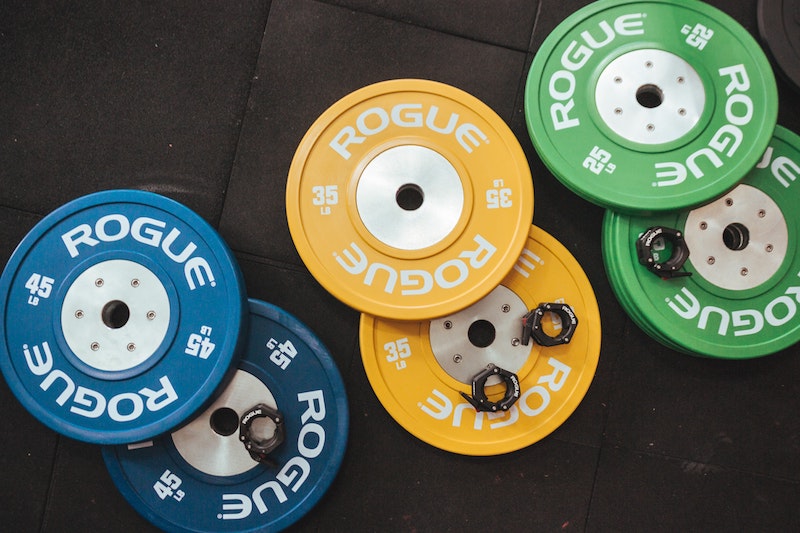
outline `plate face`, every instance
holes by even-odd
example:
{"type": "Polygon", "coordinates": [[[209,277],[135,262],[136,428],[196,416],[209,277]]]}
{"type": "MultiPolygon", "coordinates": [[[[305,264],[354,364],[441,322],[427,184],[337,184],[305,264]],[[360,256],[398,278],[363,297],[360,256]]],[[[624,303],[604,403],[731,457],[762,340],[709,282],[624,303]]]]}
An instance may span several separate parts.
{"type": "MultiPolygon", "coordinates": [[[[402,427],[425,442],[444,450],[467,455],[495,455],[515,451],[540,440],[555,430],[572,414],[586,393],[595,373],[600,351],[600,317],[596,299],[587,277],[573,256],[549,234],[533,225],[524,249],[511,273],[488,295],[471,306],[448,316],[421,322],[387,320],[362,314],[360,328],[362,359],[371,386],[384,407],[402,427]],[[569,343],[547,347],[531,342],[523,344],[523,317],[544,302],[567,303],[574,311],[579,323],[569,343]],[[508,410],[492,412],[478,411],[461,394],[471,394],[472,381],[489,363],[515,374],[519,382],[519,398],[508,410]]],[[[484,390],[490,401],[500,402],[508,387],[494,376],[488,379],[484,390]]],[[[564,324],[548,312],[541,323],[551,337],[556,337],[564,324]]]]}
{"type": "Polygon", "coordinates": [[[339,470],[346,447],[349,423],[349,414],[343,382],[330,354],[314,334],[295,318],[279,308],[257,300],[250,300],[250,333],[245,354],[227,387],[204,412],[176,431],[153,440],[133,445],[103,447],[103,455],[112,478],[127,501],[141,514],[155,525],[167,531],[229,531],[233,532],[282,530],[303,517],[325,494],[339,470]],[[269,442],[278,426],[265,418],[253,421],[245,417],[259,404],[279,412],[284,438],[260,461],[253,459],[240,437],[241,428],[247,421],[255,438],[269,442]]]}
{"type": "MultiPolygon", "coordinates": [[[[796,317],[800,285],[797,281],[800,270],[797,243],[800,221],[796,180],[800,175],[800,137],[779,126],[761,161],[740,184],[717,199],[692,210],[645,217],[607,212],[603,226],[603,255],[610,282],[622,305],[641,328],[666,345],[690,354],[735,359],[759,357],[784,349],[800,340],[800,329],[796,317]],[[649,227],[672,227],[683,233],[689,253],[682,270],[692,275],[667,279],[655,275],[638,262],[634,243],[649,227]]],[[[671,254],[666,243],[655,243],[665,256],[671,254]]]]}
{"type": "Polygon", "coordinates": [[[16,397],[35,417],[56,431],[79,440],[104,444],[131,442],[172,430],[204,406],[228,375],[232,364],[238,358],[246,299],[239,267],[224,241],[203,219],[183,205],[156,194],[141,191],[117,190],[91,194],[66,204],[40,221],[16,248],[0,279],[0,299],[3,305],[0,353],[0,368],[16,397]]]}
{"type": "Polygon", "coordinates": [[[371,85],[349,94],[325,111],[308,131],[296,151],[287,179],[286,206],[289,227],[297,250],[311,273],[329,292],[351,307],[378,316],[414,320],[444,315],[474,303],[500,282],[512,267],[523,246],[533,216],[533,185],[527,161],[515,136],[498,115],[475,97],[448,85],[425,80],[394,80],[371,85]]]}
{"type": "Polygon", "coordinates": [[[777,121],[778,93],[770,64],[757,42],[731,17],[707,4],[693,0],[683,2],[603,0],[588,5],[563,21],[545,40],[532,62],[525,89],[525,110],[529,134],[540,157],[559,180],[584,199],[613,210],[634,214],[683,209],[702,204],[735,186],[759,160],[769,141],[777,121]]]}

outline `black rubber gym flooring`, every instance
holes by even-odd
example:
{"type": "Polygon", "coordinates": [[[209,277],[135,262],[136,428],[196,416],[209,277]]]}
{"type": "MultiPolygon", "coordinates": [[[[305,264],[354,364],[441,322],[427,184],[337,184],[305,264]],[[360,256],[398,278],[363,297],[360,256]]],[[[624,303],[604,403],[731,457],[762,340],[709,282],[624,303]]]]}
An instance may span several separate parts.
{"type": "MultiPolygon", "coordinates": [[[[157,192],[182,202],[215,225],[234,250],[246,277],[247,293],[289,311],[311,327],[331,350],[345,380],[351,416],[347,453],[336,480],[316,507],[291,529],[297,531],[800,531],[800,347],[759,359],[740,362],[701,359],[676,353],[653,341],[631,322],[613,296],[604,272],[600,246],[601,209],[572,194],[548,173],[533,149],[524,124],[523,95],[526,73],[538,46],[560,21],[587,2],[566,0],[426,1],[422,0],[81,2],[8,0],[0,8],[0,260],[4,265],[16,245],[43,215],[78,196],[103,189],[134,188],[157,192]],[[411,436],[386,413],[368,384],[358,349],[358,313],[333,298],[308,274],[290,238],[284,210],[285,181],[294,150],[311,123],[337,99],[369,83],[396,78],[423,78],[444,82],[473,94],[494,109],[512,128],[532,165],[535,195],[534,221],[570,249],[588,274],[599,301],[603,331],[601,358],[591,389],[573,416],[551,435],[530,447],[502,456],[479,458],[446,453],[411,436]]],[[[120,496],[107,472],[98,447],[59,436],[29,415],[2,381],[0,393],[0,527],[4,531],[146,531],[155,529],[120,496]]],[[[779,124],[800,133],[800,96],[779,79],[779,124]]],[[[757,36],[756,1],[715,1],[717,5],[757,36]]]]}

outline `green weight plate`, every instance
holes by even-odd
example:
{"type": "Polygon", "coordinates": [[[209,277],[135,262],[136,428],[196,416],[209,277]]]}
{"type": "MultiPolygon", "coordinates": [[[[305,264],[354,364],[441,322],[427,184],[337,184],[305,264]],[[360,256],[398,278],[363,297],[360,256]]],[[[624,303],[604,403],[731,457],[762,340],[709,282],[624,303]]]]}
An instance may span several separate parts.
{"type": "Polygon", "coordinates": [[[761,160],[742,182],[718,198],[694,209],[647,216],[633,216],[608,211],[603,223],[603,255],[610,282],[623,307],[643,330],[666,345],[687,353],[718,358],[743,359],[768,355],[793,345],[800,339],[800,321],[796,318],[800,301],[800,254],[796,245],[800,232],[800,211],[797,207],[800,197],[800,136],[778,126],[761,160]],[[656,276],[639,263],[635,247],[637,237],[653,226],[672,227],[682,232],[691,254],[683,267],[691,276],[665,279],[656,276]]]}
{"type": "Polygon", "coordinates": [[[670,1],[600,0],[570,15],[547,37],[534,58],[525,87],[525,113],[529,134],[542,160],[564,185],[590,202],[628,214],[647,214],[688,208],[705,203],[735,186],[757,162],[766,148],[776,124],[778,99],[775,79],[766,56],[751,35],[727,14],[696,0],[670,1]]]}
{"type": "Polygon", "coordinates": [[[653,329],[644,317],[640,314],[635,299],[628,290],[629,285],[620,274],[622,270],[618,264],[616,252],[607,245],[613,237],[619,223],[620,217],[614,217],[614,212],[609,210],[605,216],[603,225],[602,248],[604,264],[611,287],[621,306],[636,325],[647,334],[662,344],[676,351],[687,353],[687,351],[674,343],[668,338],[660,334],[657,330],[653,329]],[[616,220],[610,220],[612,216],[616,220]]]}

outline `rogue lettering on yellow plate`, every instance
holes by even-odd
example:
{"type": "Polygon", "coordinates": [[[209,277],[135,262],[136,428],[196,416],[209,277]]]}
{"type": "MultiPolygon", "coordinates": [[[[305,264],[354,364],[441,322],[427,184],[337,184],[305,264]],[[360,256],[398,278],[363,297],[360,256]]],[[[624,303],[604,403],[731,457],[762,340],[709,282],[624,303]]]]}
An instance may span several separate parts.
{"type": "Polygon", "coordinates": [[[484,266],[498,249],[478,233],[473,239],[477,246],[474,250],[464,250],[457,257],[443,262],[432,272],[419,269],[403,269],[399,271],[390,265],[378,262],[371,262],[361,248],[354,242],[340,253],[333,253],[335,260],[347,273],[356,276],[364,274],[363,283],[368,286],[372,285],[378,273],[382,272],[385,279],[384,291],[390,294],[394,293],[398,282],[402,288],[400,294],[404,296],[421,295],[427,294],[434,288],[434,284],[444,289],[452,289],[462,284],[469,277],[470,269],[477,270],[484,266]]]}
{"type": "Polygon", "coordinates": [[[352,155],[348,146],[364,144],[368,137],[381,133],[392,124],[402,128],[415,129],[425,129],[435,134],[454,135],[457,142],[469,155],[480,145],[489,143],[488,136],[477,126],[468,122],[462,122],[458,113],[452,111],[447,119],[439,118],[439,106],[431,105],[425,110],[422,103],[399,103],[387,110],[381,107],[372,107],[359,114],[354,125],[343,126],[329,143],[330,147],[345,160],[349,160],[352,155]]]}

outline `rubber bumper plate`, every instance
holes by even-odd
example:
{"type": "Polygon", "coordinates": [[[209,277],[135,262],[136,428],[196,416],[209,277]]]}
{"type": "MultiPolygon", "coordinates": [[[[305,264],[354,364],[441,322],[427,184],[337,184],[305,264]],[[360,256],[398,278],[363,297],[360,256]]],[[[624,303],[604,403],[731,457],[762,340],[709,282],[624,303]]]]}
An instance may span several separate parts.
{"type": "Polygon", "coordinates": [[[604,0],[593,3],[569,16],[547,37],[534,58],[525,87],[525,111],[529,133],[540,158],[564,185],[588,201],[614,210],[633,214],[682,209],[702,204],[732,188],[756,164],[766,148],[776,124],[778,101],[775,79],[766,56],[751,35],[728,15],[700,1],[648,1],[604,0]]]}
{"type": "Polygon", "coordinates": [[[291,315],[273,305],[250,299],[250,333],[245,353],[232,380],[227,387],[203,413],[183,427],[168,435],[134,445],[103,447],[103,455],[111,476],[119,490],[135,509],[156,526],[168,531],[227,531],[231,532],[278,531],[292,525],[316,505],[331,485],[342,463],[347,441],[349,415],[343,382],[330,354],[313,332],[291,315]]]}
{"type": "Polygon", "coordinates": [[[574,257],[549,234],[534,226],[530,230],[527,243],[515,266],[502,283],[475,304],[450,315],[429,321],[393,321],[362,314],[360,328],[362,359],[370,384],[383,406],[398,423],[416,437],[443,450],[468,455],[494,455],[515,451],[540,440],[558,428],[578,406],[593,379],[599,357],[601,332],[598,306],[590,283],[574,257]]]}
{"type": "Polygon", "coordinates": [[[623,306],[641,328],[666,345],[689,354],[732,359],[753,358],[773,353],[795,344],[800,338],[800,324],[796,317],[800,294],[800,256],[796,247],[800,230],[800,211],[798,207],[797,179],[800,175],[800,137],[779,126],[761,161],[743,182],[719,198],[695,209],[641,218],[607,211],[603,226],[603,256],[611,285],[623,306]],[[653,237],[644,256],[655,259],[650,266],[641,259],[636,243],[649,238],[653,237]],[[656,273],[653,264],[672,265],[656,273]],[[664,229],[673,233],[659,233],[664,229]]]}
{"type": "Polygon", "coordinates": [[[349,94],[325,111],[308,131],[297,150],[289,172],[286,195],[287,221],[298,252],[313,276],[333,295],[355,309],[378,316],[415,320],[444,315],[474,303],[497,285],[512,267],[524,244],[533,215],[533,187],[528,163],[515,136],[498,115],[473,96],[451,86],[424,80],[394,80],[371,85],[349,94]]]}
{"type": "Polygon", "coordinates": [[[43,218],[21,242],[7,264],[0,281],[0,300],[3,306],[0,352],[0,367],[13,393],[37,419],[63,435],[85,441],[106,444],[138,441],[173,429],[203,407],[224,381],[239,354],[246,300],[239,268],[224,241],[202,218],[178,202],[144,191],[118,190],[97,193],[72,201],[43,218]]]}

